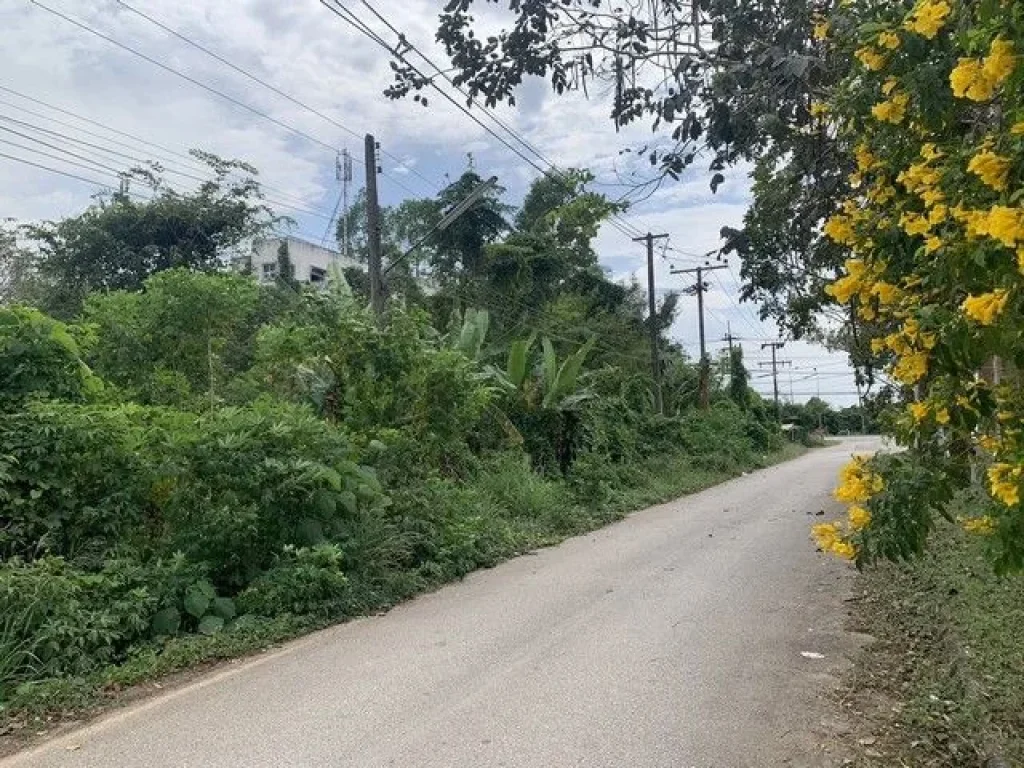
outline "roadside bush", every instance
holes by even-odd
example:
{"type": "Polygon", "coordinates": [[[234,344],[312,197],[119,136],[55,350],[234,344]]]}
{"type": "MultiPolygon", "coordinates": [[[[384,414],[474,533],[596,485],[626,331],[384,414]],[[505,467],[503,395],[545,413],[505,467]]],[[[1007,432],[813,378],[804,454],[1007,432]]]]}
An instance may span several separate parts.
{"type": "Polygon", "coordinates": [[[0,413],[0,529],[0,560],[18,556],[29,560],[46,554],[96,559],[115,546],[130,547],[138,541],[145,524],[154,463],[152,459],[152,443],[160,443],[159,428],[145,409],[133,406],[111,407],[35,402],[19,413],[0,413]]]}
{"type": "Polygon", "coordinates": [[[193,432],[175,440],[169,450],[179,474],[162,478],[166,483],[161,509],[168,535],[160,548],[166,552],[183,551],[191,561],[208,563],[215,586],[231,594],[246,586],[271,564],[284,545],[309,546],[346,536],[361,504],[372,504],[380,497],[380,487],[372,470],[357,464],[350,441],[343,433],[299,407],[281,406],[258,409],[224,409],[196,420],[193,432]]]}
{"type": "Polygon", "coordinates": [[[99,393],[103,385],[83,361],[82,341],[88,342],[90,336],[85,329],[68,325],[49,317],[36,309],[15,306],[11,307],[0,307],[0,411],[16,410],[29,397],[61,399],[71,401],[82,401],[99,393]]]}
{"type": "Polygon", "coordinates": [[[270,617],[286,614],[335,616],[343,614],[349,592],[348,579],[342,570],[343,555],[337,544],[319,544],[308,548],[285,547],[270,569],[260,574],[237,598],[238,607],[244,613],[270,617]]]}

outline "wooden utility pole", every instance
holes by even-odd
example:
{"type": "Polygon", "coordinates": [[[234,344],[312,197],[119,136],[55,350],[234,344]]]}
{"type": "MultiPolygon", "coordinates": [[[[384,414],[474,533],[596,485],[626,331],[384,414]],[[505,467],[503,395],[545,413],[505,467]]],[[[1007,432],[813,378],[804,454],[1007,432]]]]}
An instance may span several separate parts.
{"type": "Polygon", "coordinates": [[[671,274],[696,274],[696,283],[691,290],[696,294],[698,301],[699,331],[700,345],[700,359],[699,400],[702,408],[707,408],[709,404],[709,392],[710,362],[707,357],[705,335],[704,310],[703,295],[707,288],[703,278],[705,272],[727,268],[727,264],[721,264],[698,267],[689,269],[670,270],[671,274]]]}
{"type": "Polygon", "coordinates": [[[654,240],[668,238],[668,234],[654,235],[648,232],[644,237],[633,238],[634,242],[646,242],[647,252],[648,286],[649,326],[653,383],[653,391],[656,411],[663,414],[663,401],[661,385],[661,376],[658,346],[658,331],[655,320],[656,310],[654,264],[654,240]]]}
{"type": "Polygon", "coordinates": [[[372,134],[366,134],[365,142],[366,194],[368,252],[368,268],[370,288],[370,301],[372,310],[379,319],[384,313],[384,296],[382,275],[381,234],[380,214],[377,185],[377,175],[379,171],[377,160],[377,144],[372,134]]]}
{"type": "MultiPolygon", "coordinates": [[[[772,360],[771,364],[772,368],[773,384],[774,399],[777,421],[781,422],[781,410],[779,401],[778,378],[778,371],[777,350],[784,347],[785,343],[781,341],[762,343],[761,350],[770,347],[772,351],[772,360]]],[[[783,361],[787,363],[790,361],[783,361]]]]}

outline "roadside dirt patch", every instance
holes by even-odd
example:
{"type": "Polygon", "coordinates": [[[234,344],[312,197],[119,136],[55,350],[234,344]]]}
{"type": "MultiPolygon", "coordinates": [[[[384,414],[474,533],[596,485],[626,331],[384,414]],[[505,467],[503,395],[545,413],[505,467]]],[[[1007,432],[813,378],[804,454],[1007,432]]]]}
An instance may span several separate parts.
{"type": "Polygon", "coordinates": [[[864,648],[845,677],[836,701],[852,725],[844,740],[854,755],[848,766],[913,766],[917,768],[999,768],[1024,764],[1024,643],[1024,579],[1017,577],[998,579],[983,556],[983,543],[949,526],[938,531],[926,556],[901,565],[884,564],[868,571],[858,579],[858,592],[850,601],[849,630],[872,635],[876,640],[864,648]]]}

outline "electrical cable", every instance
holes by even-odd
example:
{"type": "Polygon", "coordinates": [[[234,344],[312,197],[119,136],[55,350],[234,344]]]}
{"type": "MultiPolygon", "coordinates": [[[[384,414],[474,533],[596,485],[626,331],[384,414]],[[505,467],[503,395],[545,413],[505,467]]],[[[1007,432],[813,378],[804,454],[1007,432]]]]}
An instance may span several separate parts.
{"type": "MultiPolygon", "coordinates": [[[[410,61],[400,48],[391,46],[378,34],[350,10],[341,5],[337,0],[321,0],[321,4],[337,16],[408,66],[425,82],[444,98],[475,123],[540,174],[547,177],[553,176],[563,182],[566,177],[555,167],[545,169],[494,131],[431,78],[426,77],[420,69],[410,61]]],[[[440,68],[421,52],[409,43],[404,35],[367,3],[363,3],[379,18],[382,19],[391,31],[399,37],[399,42],[408,46],[428,62],[435,70],[440,72],[440,68]]],[[[630,223],[620,223],[617,217],[610,220],[611,225],[627,236],[634,237],[642,236],[643,232],[630,223]]],[[[484,107],[483,112],[492,119],[497,119],[484,107]]],[[[516,133],[506,126],[506,130],[512,134],[516,133]]],[[[525,146],[529,143],[517,138],[525,146]]],[[[441,71],[442,76],[447,80],[447,76],[441,71]]],[[[543,155],[538,157],[545,162],[543,155]]]]}
{"type": "MultiPolygon", "coordinates": [[[[62,19],[84,31],[108,42],[163,70],[180,78],[297,136],[337,154],[339,148],[325,142],[298,128],[291,125],[185,73],[109,36],[62,12],[48,6],[37,0],[28,0],[35,6],[62,19]]],[[[382,175],[395,185],[416,198],[416,193],[398,180],[386,173],[382,175]]]]}
{"type": "MultiPolygon", "coordinates": [[[[113,0],[119,5],[180,40],[193,47],[245,77],[338,128],[361,142],[364,136],[318,109],[309,105],[194,40],[134,7],[123,0],[113,0]]],[[[424,181],[432,188],[439,186],[407,163],[386,150],[382,150],[382,154],[388,157],[424,181]]],[[[357,158],[356,162],[362,163],[357,158]]]]}

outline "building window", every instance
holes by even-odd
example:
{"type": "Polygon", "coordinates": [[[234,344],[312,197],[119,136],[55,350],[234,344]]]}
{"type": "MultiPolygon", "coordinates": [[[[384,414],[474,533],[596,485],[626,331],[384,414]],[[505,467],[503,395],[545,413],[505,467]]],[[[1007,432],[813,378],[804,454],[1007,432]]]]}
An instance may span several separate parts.
{"type": "Polygon", "coordinates": [[[327,270],[322,268],[314,266],[310,268],[310,272],[309,283],[316,285],[326,283],[328,275],[327,270]]]}
{"type": "Polygon", "coordinates": [[[262,264],[262,279],[267,281],[276,279],[278,274],[278,264],[274,262],[262,264]]]}

